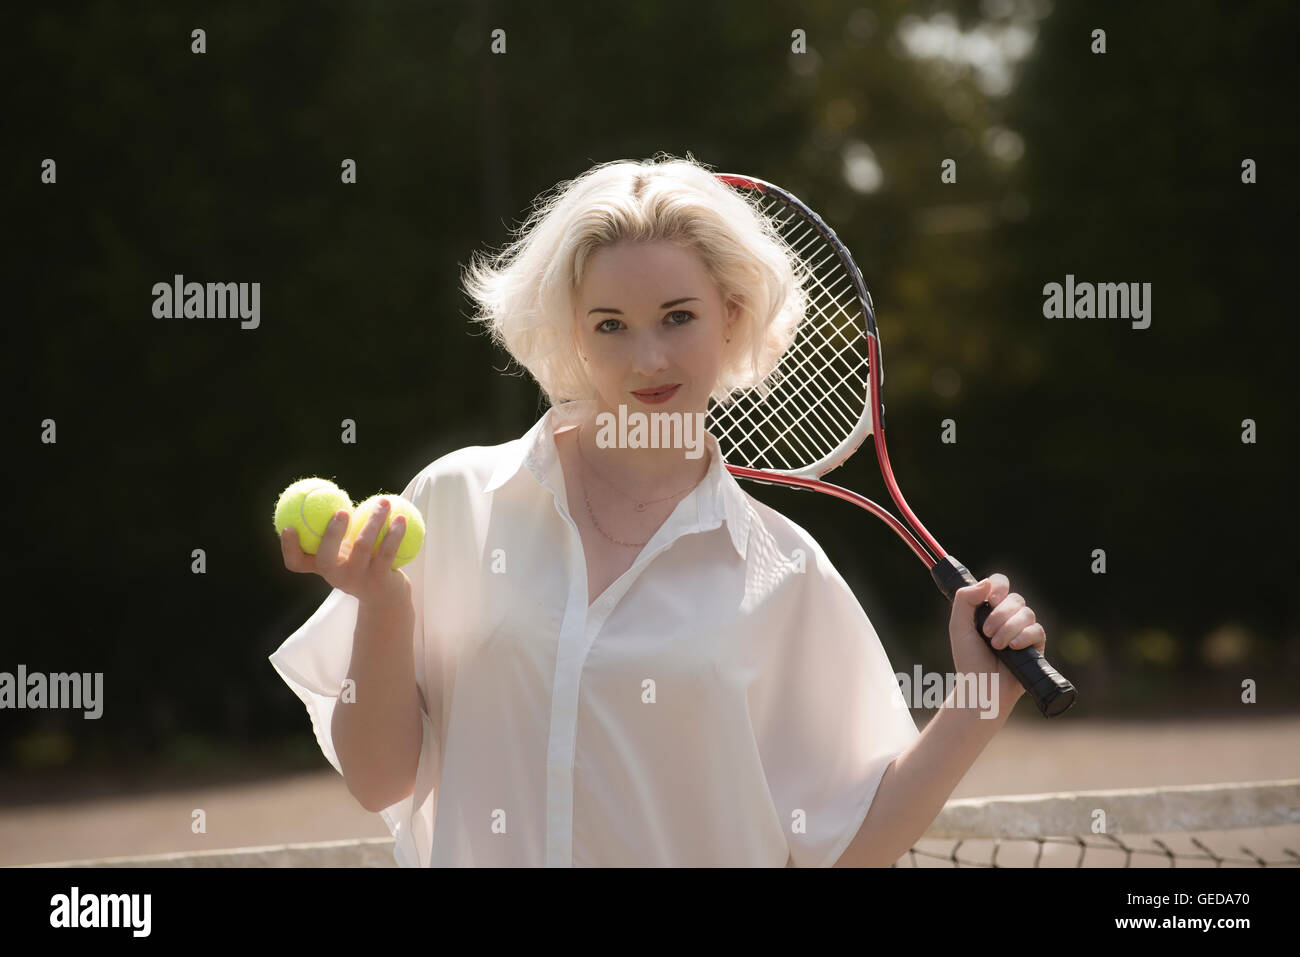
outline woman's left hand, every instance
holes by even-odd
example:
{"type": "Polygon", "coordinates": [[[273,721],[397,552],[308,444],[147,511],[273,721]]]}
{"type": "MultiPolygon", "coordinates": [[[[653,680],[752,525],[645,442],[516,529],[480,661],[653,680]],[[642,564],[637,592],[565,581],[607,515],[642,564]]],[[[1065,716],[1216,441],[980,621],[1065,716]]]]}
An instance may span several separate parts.
{"type": "Polygon", "coordinates": [[[991,673],[995,665],[998,682],[999,715],[1006,715],[1026,691],[1010,670],[1002,663],[976,631],[974,620],[975,610],[986,599],[993,609],[984,626],[985,634],[990,635],[992,647],[1020,649],[1034,647],[1045,654],[1046,635],[1034,612],[1021,595],[1011,592],[1008,577],[995,573],[975,585],[963,587],[956,592],[949,626],[954,665],[957,675],[991,673]]]}

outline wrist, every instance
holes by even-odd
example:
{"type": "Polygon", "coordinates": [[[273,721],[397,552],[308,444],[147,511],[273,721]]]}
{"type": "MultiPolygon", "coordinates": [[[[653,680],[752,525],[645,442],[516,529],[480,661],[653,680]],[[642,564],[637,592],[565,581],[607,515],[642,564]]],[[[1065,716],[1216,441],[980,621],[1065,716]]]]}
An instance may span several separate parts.
{"type": "MultiPolygon", "coordinates": [[[[1009,688],[1007,677],[996,671],[990,672],[969,671],[956,673],[956,683],[943,702],[942,708],[973,719],[981,726],[996,726],[1006,719],[1019,697],[1015,690],[1009,688]]],[[[1020,695],[1024,691],[1017,685],[1020,695]]]]}
{"type": "Polygon", "coordinates": [[[359,599],[358,620],[364,619],[383,627],[401,626],[414,619],[414,610],[408,588],[403,595],[394,593],[367,597],[359,599]]]}

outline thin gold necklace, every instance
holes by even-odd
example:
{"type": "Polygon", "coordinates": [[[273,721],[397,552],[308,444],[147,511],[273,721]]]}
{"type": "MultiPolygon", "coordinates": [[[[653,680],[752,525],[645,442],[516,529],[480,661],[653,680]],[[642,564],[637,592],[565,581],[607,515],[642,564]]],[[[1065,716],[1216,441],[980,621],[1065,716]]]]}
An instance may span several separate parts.
{"type": "Polygon", "coordinates": [[[581,447],[581,425],[577,431],[577,443],[578,453],[589,470],[598,478],[621,495],[634,503],[636,511],[640,512],[644,511],[647,505],[668,500],[684,493],[695,487],[699,482],[695,482],[690,486],[679,491],[660,498],[642,501],[624,492],[606,479],[593,467],[582,452],[581,447]]]}
{"type": "MultiPolygon", "coordinates": [[[[584,478],[580,468],[579,478],[583,493],[585,506],[594,527],[608,540],[622,546],[631,547],[644,547],[648,540],[638,543],[623,541],[613,537],[601,527],[591,506],[584,478]]],[[[646,505],[667,500],[688,491],[699,483],[665,497],[641,502],[618,489],[592,469],[592,472],[617,491],[637,504],[635,509],[639,512],[644,511],[646,505]]],[[[590,465],[582,453],[580,444],[581,426],[579,426],[577,439],[579,456],[583,463],[590,469],[590,465]]]]}

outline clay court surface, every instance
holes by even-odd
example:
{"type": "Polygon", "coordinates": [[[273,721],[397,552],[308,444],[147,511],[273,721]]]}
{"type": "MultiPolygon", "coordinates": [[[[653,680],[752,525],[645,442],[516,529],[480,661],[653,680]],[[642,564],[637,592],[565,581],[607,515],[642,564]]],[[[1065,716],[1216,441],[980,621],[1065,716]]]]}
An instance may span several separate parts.
{"type": "MultiPolygon", "coordinates": [[[[58,784],[8,778],[0,788],[0,865],[242,847],[389,835],[381,818],[364,810],[347,791],[341,777],[322,760],[322,770],[236,781],[169,780],[142,789],[129,781],[67,779],[58,784]],[[207,813],[207,833],[191,834],[191,816],[196,807],[207,813]]],[[[955,797],[1300,778],[1300,716],[1197,723],[1103,722],[1049,723],[1017,715],[988,747],[954,792],[955,797]]]]}

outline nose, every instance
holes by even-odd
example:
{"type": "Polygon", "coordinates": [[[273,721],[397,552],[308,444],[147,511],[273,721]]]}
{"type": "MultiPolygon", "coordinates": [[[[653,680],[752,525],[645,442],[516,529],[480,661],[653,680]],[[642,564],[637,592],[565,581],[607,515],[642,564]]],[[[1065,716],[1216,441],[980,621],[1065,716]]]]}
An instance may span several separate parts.
{"type": "Polygon", "coordinates": [[[633,361],[633,369],[637,375],[647,378],[653,377],[667,368],[667,351],[656,335],[642,335],[638,340],[634,350],[633,361]]]}

